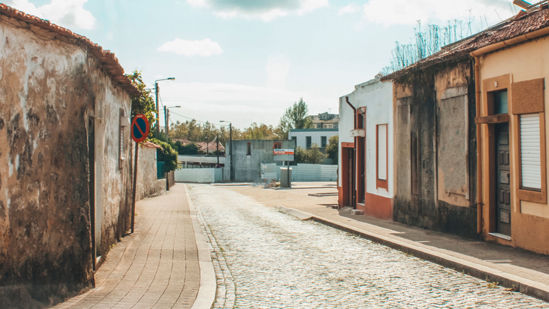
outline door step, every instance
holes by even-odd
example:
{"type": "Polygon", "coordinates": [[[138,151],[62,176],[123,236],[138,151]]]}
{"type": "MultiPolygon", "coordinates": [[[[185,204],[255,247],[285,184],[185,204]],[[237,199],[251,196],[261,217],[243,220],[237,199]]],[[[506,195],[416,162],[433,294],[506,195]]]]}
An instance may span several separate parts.
{"type": "Polygon", "coordinates": [[[355,209],[353,209],[352,212],[353,215],[364,215],[364,211],[355,209]]]}

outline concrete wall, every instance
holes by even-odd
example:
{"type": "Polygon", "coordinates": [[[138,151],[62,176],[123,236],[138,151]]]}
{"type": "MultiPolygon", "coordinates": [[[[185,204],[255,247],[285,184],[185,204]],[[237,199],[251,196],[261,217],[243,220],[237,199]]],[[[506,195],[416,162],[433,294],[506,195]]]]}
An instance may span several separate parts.
{"type": "Polygon", "coordinates": [[[203,183],[215,183],[223,181],[223,168],[182,168],[175,171],[175,181],[178,182],[203,183]]]}
{"type": "MultiPolygon", "coordinates": [[[[486,98],[484,80],[503,76],[502,85],[505,81],[509,86],[508,106],[510,118],[509,122],[510,150],[511,240],[506,240],[489,235],[494,219],[494,209],[490,202],[490,194],[491,176],[490,163],[495,159],[489,155],[490,143],[489,125],[483,125],[481,130],[482,172],[482,201],[484,205],[482,213],[482,232],[485,239],[495,241],[507,245],[519,247],[540,253],[549,254],[549,204],[545,202],[536,202],[519,195],[520,184],[519,169],[520,165],[519,154],[520,145],[519,138],[519,116],[512,113],[511,106],[516,105],[528,106],[532,102],[527,98],[516,97],[513,93],[514,83],[529,81],[542,78],[546,85],[549,78],[549,63],[546,59],[549,51],[549,37],[545,37],[514,46],[480,57],[480,73],[482,97],[481,106],[481,116],[487,115],[486,104],[486,98]]],[[[543,92],[543,110],[546,129],[549,118],[547,111],[549,107],[549,92],[545,86],[543,92]]],[[[549,142],[549,134],[543,130],[540,134],[546,146],[549,142]]],[[[547,201],[547,189],[538,194],[547,201]]],[[[546,152],[545,161],[549,159],[548,151],[546,152]]],[[[542,181],[547,181],[546,177],[542,181]]]]}
{"type": "Polygon", "coordinates": [[[322,136],[326,137],[326,146],[328,145],[330,137],[338,135],[338,129],[294,129],[289,132],[289,140],[296,136],[296,141],[297,147],[304,148],[302,149],[307,149],[306,141],[306,137],[309,136],[311,137],[311,146],[315,145],[322,148],[321,139],[322,136]]]}
{"type": "MultiPolygon", "coordinates": [[[[121,120],[130,114],[130,98],[124,90],[114,85],[97,60],[86,49],[46,35],[33,33],[28,27],[19,27],[17,22],[2,15],[0,22],[0,127],[0,170],[0,297],[24,304],[31,298],[47,303],[59,296],[66,296],[89,284],[93,276],[92,268],[89,170],[95,171],[95,188],[97,240],[98,254],[104,254],[126,228],[129,184],[129,165],[127,160],[120,163],[119,157],[129,158],[129,147],[125,147],[119,154],[119,127],[121,120]],[[95,130],[95,140],[91,142],[96,158],[94,166],[88,164],[89,152],[88,135],[95,130]]],[[[124,145],[129,145],[129,127],[124,127],[122,135],[124,145]]]]}
{"type": "Polygon", "coordinates": [[[394,219],[401,222],[472,237],[476,236],[475,174],[476,168],[474,163],[476,152],[474,119],[475,115],[474,84],[471,59],[466,59],[459,62],[450,62],[442,66],[417,72],[411,72],[395,82],[394,98],[395,120],[395,178],[394,219]]]}
{"type": "Polygon", "coordinates": [[[136,200],[140,200],[149,197],[157,196],[165,192],[166,184],[165,178],[161,179],[157,178],[157,148],[144,147],[140,146],[138,161],[137,181],[136,200]]]}
{"type": "MultiPolygon", "coordinates": [[[[283,149],[295,149],[295,145],[294,141],[287,140],[283,141],[265,140],[238,140],[233,142],[233,148],[234,156],[232,159],[232,164],[234,164],[234,181],[241,182],[258,182],[261,180],[260,163],[274,163],[273,152],[274,143],[280,143],[283,149]],[[251,152],[249,156],[247,153],[247,146],[249,142],[251,146],[251,152]]],[[[231,154],[230,145],[227,149],[227,161],[224,168],[224,181],[230,181],[231,160],[230,158],[231,154]]]]}
{"type": "MultiPolygon", "coordinates": [[[[291,177],[291,181],[337,181],[337,165],[309,164],[300,163],[291,167],[292,172],[291,177]]],[[[280,181],[281,166],[274,163],[269,164],[261,164],[262,179],[265,181],[275,180],[280,181]]]]}

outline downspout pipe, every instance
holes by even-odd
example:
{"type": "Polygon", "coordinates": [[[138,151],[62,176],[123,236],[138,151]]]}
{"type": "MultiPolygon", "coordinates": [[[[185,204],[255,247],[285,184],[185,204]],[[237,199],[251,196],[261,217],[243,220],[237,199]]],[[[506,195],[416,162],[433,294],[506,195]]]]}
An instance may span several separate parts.
{"type": "Polygon", "coordinates": [[[354,117],[353,116],[354,122],[353,130],[354,129],[356,128],[356,114],[357,110],[356,109],[350,102],[348,96],[345,96],[346,103],[353,109],[353,113],[354,117]]]}
{"type": "MultiPolygon", "coordinates": [[[[482,147],[481,138],[481,125],[477,121],[476,126],[476,144],[477,169],[476,182],[477,188],[476,192],[477,220],[477,234],[481,235],[483,226],[483,207],[484,205],[482,201],[482,184],[483,186],[482,177],[482,155],[481,151],[482,147]]],[[[474,56],[474,70],[475,88],[475,92],[476,118],[480,117],[481,96],[480,67],[480,60],[479,56],[474,56]]]]}

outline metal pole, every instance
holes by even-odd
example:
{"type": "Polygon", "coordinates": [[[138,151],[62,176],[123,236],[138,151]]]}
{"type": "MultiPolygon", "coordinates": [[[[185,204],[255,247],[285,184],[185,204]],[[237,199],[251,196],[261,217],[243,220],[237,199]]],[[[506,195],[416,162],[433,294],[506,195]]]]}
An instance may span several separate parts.
{"type": "Polygon", "coordinates": [[[155,81],[155,94],[156,112],[156,118],[157,134],[158,136],[160,132],[159,123],[159,110],[158,93],[159,95],[158,83],[159,82],[155,81]]]}
{"type": "Polygon", "coordinates": [[[219,135],[216,135],[216,144],[217,160],[217,166],[215,167],[219,167],[219,135]]]}
{"type": "Polygon", "coordinates": [[[134,231],[135,212],[136,194],[137,175],[138,159],[138,151],[139,147],[137,141],[135,144],[135,151],[134,168],[133,191],[132,202],[132,206],[131,227],[131,233],[135,232],[134,231]]]}
{"type": "Polygon", "coordinates": [[[168,111],[166,106],[164,106],[164,110],[165,124],[165,128],[166,137],[167,139],[167,134],[168,130],[167,132],[168,120],[167,115],[168,111]]]}
{"type": "Polygon", "coordinates": [[[233,158],[233,153],[232,136],[232,124],[230,121],[229,125],[230,129],[230,180],[233,181],[234,181],[234,175],[233,158]]]}

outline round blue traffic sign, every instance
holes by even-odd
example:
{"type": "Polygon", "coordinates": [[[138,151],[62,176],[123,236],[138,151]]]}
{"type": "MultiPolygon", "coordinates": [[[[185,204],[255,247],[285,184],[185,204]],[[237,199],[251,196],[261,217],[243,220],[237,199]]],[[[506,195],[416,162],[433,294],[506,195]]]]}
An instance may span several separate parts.
{"type": "Polygon", "coordinates": [[[149,123],[145,115],[141,114],[137,114],[133,119],[131,126],[131,131],[132,139],[136,142],[140,142],[146,139],[148,135],[149,131],[149,123]]]}

